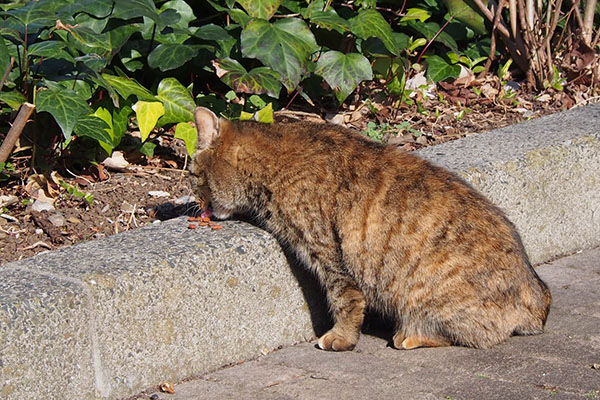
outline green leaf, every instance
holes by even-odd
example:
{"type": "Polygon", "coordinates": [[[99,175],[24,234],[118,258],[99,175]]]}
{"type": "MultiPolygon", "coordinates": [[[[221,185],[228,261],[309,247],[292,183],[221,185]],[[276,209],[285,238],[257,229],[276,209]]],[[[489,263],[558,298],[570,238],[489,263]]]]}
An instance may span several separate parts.
{"type": "Polygon", "coordinates": [[[151,142],[146,142],[142,144],[142,145],[139,149],[139,151],[143,154],[148,157],[153,157],[156,144],[151,142]]]}
{"type": "Polygon", "coordinates": [[[61,87],[57,85],[45,90],[41,90],[36,97],[36,107],[38,112],[49,112],[54,118],[60,127],[65,138],[69,140],[76,124],[79,118],[83,115],[91,114],[92,110],[87,103],[86,99],[78,95],[75,91],[61,87]]]}
{"type": "Polygon", "coordinates": [[[142,141],[145,141],[148,137],[150,133],[155,127],[158,120],[165,112],[165,110],[162,103],[158,102],[153,102],[139,101],[134,105],[133,110],[135,111],[136,117],[140,131],[142,141]]]}
{"type": "Polygon", "coordinates": [[[0,77],[4,76],[5,71],[9,67],[10,63],[10,54],[8,49],[5,43],[4,39],[0,34],[0,77]]]}
{"type": "Polygon", "coordinates": [[[251,17],[242,10],[234,8],[227,10],[227,11],[232,20],[238,24],[244,27],[252,20],[252,17],[251,17]]]}
{"type": "Polygon", "coordinates": [[[163,4],[160,9],[161,13],[160,15],[162,19],[164,14],[169,11],[175,11],[179,16],[177,23],[171,23],[167,26],[173,27],[184,28],[188,28],[190,22],[196,20],[196,16],[194,15],[193,10],[184,0],[172,0],[163,4]]]}
{"type": "Polygon", "coordinates": [[[200,27],[195,31],[194,36],[204,40],[211,40],[216,41],[227,40],[231,38],[230,34],[226,30],[219,26],[214,24],[207,24],[200,27]]]}
{"type": "Polygon", "coordinates": [[[362,39],[367,39],[371,37],[379,38],[390,52],[395,55],[399,55],[399,50],[394,39],[390,25],[388,23],[377,10],[374,9],[360,10],[357,16],[349,20],[351,27],[351,32],[358,37],[362,39]]]}
{"type": "Polygon", "coordinates": [[[261,67],[255,68],[248,72],[238,61],[228,58],[212,61],[216,71],[217,76],[227,85],[233,89],[238,93],[259,94],[265,93],[272,97],[278,98],[281,87],[279,75],[268,67],[261,67]]]}
{"type": "Polygon", "coordinates": [[[108,55],[111,53],[112,49],[107,33],[101,34],[97,33],[91,29],[83,26],[70,28],[70,32],[75,39],[79,46],[80,50],[86,53],[96,53],[102,55],[108,55]]]}
{"type": "Polygon", "coordinates": [[[131,95],[135,95],[138,100],[147,100],[151,101],[155,99],[154,95],[141,85],[134,79],[116,76],[105,73],[103,73],[101,77],[125,99],[127,99],[131,95]]]}
{"type": "Polygon", "coordinates": [[[93,115],[98,118],[104,121],[108,126],[104,129],[111,139],[106,142],[107,146],[101,146],[106,150],[109,155],[112,153],[112,149],[116,148],[120,143],[123,136],[126,130],[129,115],[132,111],[131,107],[126,106],[121,109],[113,109],[112,113],[107,109],[103,107],[98,107],[93,115]]]}
{"type": "Polygon", "coordinates": [[[105,121],[93,115],[83,115],[79,117],[74,127],[73,132],[78,136],[85,136],[90,137],[100,142],[110,145],[112,144],[111,138],[107,131],[109,127],[105,121]]]}
{"type": "Polygon", "coordinates": [[[286,18],[270,23],[262,19],[252,20],[243,30],[241,34],[241,49],[244,57],[257,58],[266,65],[280,74],[282,82],[289,92],[296,88],[301,79],[302,74],[306,69],[310,54],[317,50],[317,44],[311,31],[302,19],[294,18],[286,18]]]}
{"type": "Polygon", "coordinates": [[[274,15],[279,7],[281,0],[238,0],[237,2],[244,8],[251,17],[255,18],[259,18],[263,19],[268,20],[274,15]]]}
{"type": "Polygon", "coordinates": [[[418,20],[411,20],[407,21],[407,25],[414,30],[424,36],[427,40],[431,40],[435,37],[435,41],[443,44],[455,52],[459,52],[458,46],[456,42],[453,37],[446,32],[442,31],[437,35],[440,29],[440,25],[434,22],[424,23],[418,20]]]}
{"type": "Polygon", "coordinates": [[[27,101],[26,97],[21,93],[16,90],[11,91],[6,91],[0,92],[0,101],[5,103],[14,110],[16,111],[20,108],[23,103],[27,101]]]}
{"type": "Polygon", "coordinates": [[[310,18],[310,22],[317,25],[322,28],[329,30],[334,30],[342,34],[343,34],[350,30],[350,25],[348,21],[341,17],[332,9],[325,12],[321,11],[317,11],[313,12],[310,18]]]}
{"type": "Polygon", "coordinates": [[[129,0],[125,1],[115,1],[115,5],[113,13],[113,17],[126,20],[142,17],[146,17],[152,19],[155,23],[159,23],[159,18],[158,11],[152,0],[129,0]]]}
{"type": "Polygon", "coordinates": [[[56,17],[54,13],[56,5],[49,1],[28,1],[23,7],[16,9],[9,10],[6,14],[17,19],[24,25],[31,25],[33,24],[45,26],[51,26],[55,25],[56,17]]]}
{"type": "Polygon", "coordinates": [[[195,103],[189,91],[175,78],[164,78],[159,84],[156,98],[160,100],[164,107],[164,115],[160,120],[160,126],[170,123],[186,122],[193,120],[193,112],[195,108],[195,103]]]}
{"type": "Polygon", "coordinates": [[[69,52],[65,51],[66,43],[61,41],[53,40],[47,40],[45,41],[37,42],[28,47],[28,55],[31,57],[35,56],[56,59],[63,59],[72,63],[74,63],[74,58],[69,52]]]}
{"type": "Polygon", "coordinates": [[[255,120],[262,123],[274,123],[273,108],[272,103],[268,103],[264,108],[260,110],[255,113],[255,120]]]}
{"type": "Polygon", "coordinates": [[[174,137],[183,140],[186,146],[187,151],[190,157],[193,157],[196,149],[197,138],[197,134],[196,129],[186,122],[182,122],[177,124],[174,137]]]}
{"type": "Polygon", "coordinates": [[[57,11],[57,14],[60,19],[64,21],[69,18],[80,13],[83,13],[91,15],[98,19],[103,19],[108,17],[111,11],[113,3],[113,0],[80,0],[66,4],[57,11]]]}
{"type": "Polygon", "coordinates": [[[162,72],[178,68],[189,61],[197,55],[200,47],[175,43],[163,43],[165,44],[160,44],[155,48],[152,51],[148,56],[148,65],[152,68],[159,68],[162,72]]]}
{"type": "Polygon", "coordinates": [[[450,78],[454,79],[458,77],[462,68],[458,65],[453,65],[441,57],[436,55],[432,55],[427,58],[427,62],[428,66],[427,71],[427,75],[432,81],[437,82],[443,81],[450,78]]]}
{"type": "Polygon", "coordinates": [[[244,121],[247,120],[251,120],[263,123],[274,123],[273,110],[272,103],[268,103],[264,108],[254,113],[250,113],[248,112],[242,111],[240,115],[240,120],[244,121]]]}
{"type": "Polygon", "coordinates": [[[370,64],[367,58],[360,54],[356,53],[343,54],[337,51],[329,51],[321,55],[317,63],[315,74],[322,76],[329,85],[335,92],[337,100],[341,104],[363,80],[372,80],[372,72],[370,64]]]}
{"type": "Polygon", "coordinates": [[[410,8],[406,10],[405,14],[400,20],[400,22],[402,22],[410,20],[419,20],[422,22],[424,22],[431,17],[431,12],[422,9],[416,8],[410,8]]]}
{"type": "Polygon", "coordinates": [[[97,72],[101,71],[107,65],[108,61],[106,58],[94,53],[88,54],[80,57],[76,57],[74,61],[78,63],[81,63],[91,70],[97,72]]]}
{"type": "Polygon", "coordinates": [[[449,12],[449,14],[453,16],[459,21],[466,25],[478,34],[483,35],[487,35],[487,29],[485,26],[485,20],[476,7],[473,2],[462,0],[443,0],[449,12]]]}

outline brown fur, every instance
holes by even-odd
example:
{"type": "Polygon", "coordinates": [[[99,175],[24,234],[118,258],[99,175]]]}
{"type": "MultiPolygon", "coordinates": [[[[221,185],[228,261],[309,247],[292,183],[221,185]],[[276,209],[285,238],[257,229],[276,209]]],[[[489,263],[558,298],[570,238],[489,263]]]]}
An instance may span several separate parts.
{"type": "Polygon", "coordinates": [[[235,213],[250,213],[261,219],[269,230],[292,249],[319,278],[325,288],[335,323],[333,328],[319,339],[319,347],[329,350],[350,350],[357,343],[365,309],[370,308],[394,318],[396,322],[395,347],[409,349],[424,346],[444,346],[452,344],[483,348],[499,343],[513,334],[536,334],[542,332],[551,302],[550,292],[531,266],[516,230],[500,210],[455,175],[415,156],[372,141],[358,134],[336,126],[305,123],[265,124],[219,120],[208,109],[200,108],[195,113],[200,145],[190,168],[210,189],[213,212],[217,217],[226,218],[235,213]]]}

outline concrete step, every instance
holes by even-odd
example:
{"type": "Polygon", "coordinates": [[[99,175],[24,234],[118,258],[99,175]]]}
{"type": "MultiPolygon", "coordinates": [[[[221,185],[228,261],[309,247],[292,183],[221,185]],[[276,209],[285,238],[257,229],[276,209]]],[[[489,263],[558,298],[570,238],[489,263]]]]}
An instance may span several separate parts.
{"type": "Polygon", "coordinates": [[[552,290],[554,301],[545,332],[539,336],[515,337],[491,349],[482,350],[456,347],[402,351],[388,346],[392,331],[378,332],[380,336],[364,333],[353,353],[334,353],[317,350],[313,341],[278,350],[263,357],[216,371],[174,386],[175,394],[155,392],[135,397],[136,400],[147,400],[153,395],[156,400],[248,399],[258,400],[379,399],[383,400],[414,399],[440,400],[455,399],[600,399],[600,247],[539,266],[537,270],[552,290]]]}

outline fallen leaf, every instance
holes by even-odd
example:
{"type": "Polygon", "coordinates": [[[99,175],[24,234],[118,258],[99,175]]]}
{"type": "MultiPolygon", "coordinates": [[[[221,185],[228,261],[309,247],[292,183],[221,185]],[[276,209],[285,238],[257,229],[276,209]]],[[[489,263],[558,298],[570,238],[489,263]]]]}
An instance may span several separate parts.
{"type": "Polygon", "coordinates": [[[174,394],[175,392],[174,388],[174,384],[171,382],[170,382],[164,381],[166,382],[161,382],[159,385],[159,389],[160,391],[165,393],[174,394]]]}
{"type": "Polygon", "coordinates": [[[102,163],[105,167],[111,169],[121,171],[125,169],[130,164],[125,159],[122,152],[118,151],[114,151],[111,157],[107,157],[102,163]]]}

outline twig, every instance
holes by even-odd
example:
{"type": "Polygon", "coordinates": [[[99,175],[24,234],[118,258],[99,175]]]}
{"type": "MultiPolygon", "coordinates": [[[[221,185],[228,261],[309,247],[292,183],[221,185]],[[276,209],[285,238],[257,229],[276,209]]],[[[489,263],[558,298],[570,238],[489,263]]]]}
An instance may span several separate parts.
{"type": "Polygon", "coordinates": [[[8,76],[11,71],[15,61],[15,57],[11,57],[10,60],[9,66],[8,67],[4,73],[0,81],[0,90],[1,90],[8,77],[8,76]]]}
{"type": "Polygon", "coordinates": [[[8,158],[11,153],[29,118],[35,109],[35,105],[25,102],[21,107],[14,122],[9,131],[0,148],[0,163],[4,163],[8,158]]]}
{"type": "Polygon", "coordinates": [[[52,249],[52,246],[44,242],[40,241],[37,242],[27,247],[21,248],[20,250],[22,251],[34,249],[38,247],[44,247],[48,249],[52,249]]]}
{"type": "Polygon", "coordinates": [[[182,170],[178,181],[173,190],[175,193],[183,181],[184,176],[184,172],[186,171],[188,159],[188,155],[186,151],[184,162],[184,165],[182,170]]]}
{"type": "MultiPolygon", "coordinates": [[[[132,221],[135,217],[134,216],[136,210],[137,202],[136,205],[135,203],[131,212],[131,214],[126,226],[125,231],[128,231],[130,227],[130,225],[132,221]]],[[[137,222],[136,225],[137,227],[137,222]]]]}

